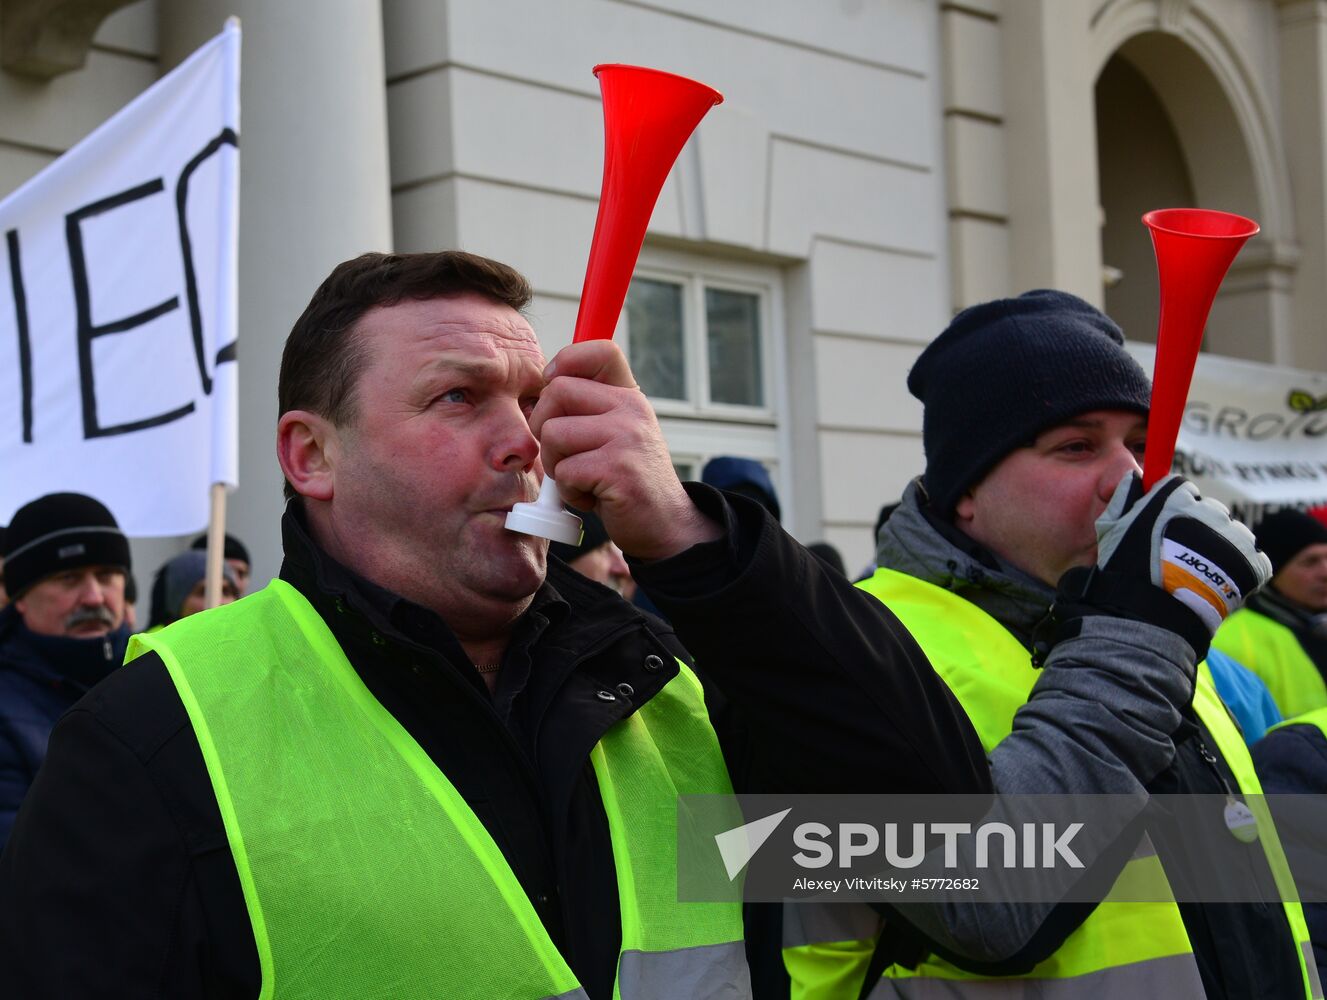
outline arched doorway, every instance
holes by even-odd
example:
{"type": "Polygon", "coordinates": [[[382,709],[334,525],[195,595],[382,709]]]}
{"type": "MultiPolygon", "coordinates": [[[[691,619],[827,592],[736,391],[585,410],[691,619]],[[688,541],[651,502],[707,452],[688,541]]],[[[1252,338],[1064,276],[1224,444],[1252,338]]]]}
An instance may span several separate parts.
{"type": "Polygon", "coordinates": [[[1127,60],[1116,54],[1106,65],[1095,84],[1099,189],[1102,212],[1102,255],[1105,311],[1117,321],[1131,340],[1154,342],[1158,309],[1156,269],[1150,243],[1140,219],[1144,212],[1157,207],[1196,204],[1190,173],[1177,135],[1165,109],[1148,80],[1127,60]]]}
{"type": "Polygon", "coordinates": [[[1281,252],[1288,223],[1277,188],[1284,171],[1259,102],[1242,82],[1244,78],[1229,61],[1230,53],[1214,37],[1185,37],[1181,31],[1144,30],[1130,35],[1104,58],[1095,86],[1098,148],[1098,178],[1103,216],[1102,238],[1103,264],[1120,272],[1117,282],[1109,269],[1103,278],[1105,305],[1133,340],[1154,341],[1157,312],[1157,286],[1150,240],[1139,218],[1148,209],[1189,205],[1225,210],[1256,218],[1264,231],[1246,246],[1223,283],[1209,320],[1203,349],[1226,355],[1264,361],[1277,360],[1277,342],[1288,334],[1289,272],[1281,252]]]}

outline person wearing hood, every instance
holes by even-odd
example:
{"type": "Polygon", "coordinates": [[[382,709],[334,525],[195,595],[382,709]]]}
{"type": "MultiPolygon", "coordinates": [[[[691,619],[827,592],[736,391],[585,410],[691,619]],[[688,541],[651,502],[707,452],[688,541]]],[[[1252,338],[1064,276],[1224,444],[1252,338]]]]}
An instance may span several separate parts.
{"type": "MultiPolygon", "coordinates": [[[[192,549],[175,556],[162,565],[154,578],[148,631],[154,631],[206,608],[205,590],[206,586],[206,551],[192,549]]],[[[232,603],[240,596],[239,584],[229,563],[222,562],[221,605],[232,603]]]]}
{"type": "Polygon", "coordinates": [[[129,544],[108,508],[92,497],[74,493],[55,493],[34,500],[16,512],[5,534],[4,574],[11,602],[0,614],[0,847],[8,839],[15,815],[44,758],[49,735],[57,719],[90,688],[122,662],[130,632],[125,622],[125,581],[131,565],[129,544]]]}
{"type": "Polygon", "coordinates": [[[730,456],[718,456],[708,461],[702,469],[701,482],[714,488],[756,500],[771,514],[776,521],[781,521],[781,509],[771,477],[765,467],[754,459],[730,456]]]}

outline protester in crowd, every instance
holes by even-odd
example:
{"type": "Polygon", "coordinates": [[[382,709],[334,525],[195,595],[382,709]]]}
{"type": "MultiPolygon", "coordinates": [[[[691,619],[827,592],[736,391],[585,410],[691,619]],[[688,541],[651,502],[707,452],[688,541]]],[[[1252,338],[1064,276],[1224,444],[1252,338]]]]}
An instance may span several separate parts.
{"type": "MultiPolygon", "coordinates": [[[[958,696],[989,752],[995,788],[1002,793],[1109,793],[1144,800],[1149,792],[1204,793],[1259,792],[1247,749],[1205,673],[1193,674],[1219,622],[1271,574],[1250,533],[1177,476],[1142,494],[1140,469],[1151,389],[1113,321],[1074,295],[1037,291],[965,309],[921,355],[908,377],[908,390],[922,402],[926,467],[880,530],[877,573],[861,584],[899,617],[958,696]],[[1058,657],[1076,660],[1085,689],[1115,677],[1096,706],[1090,696],[1056,705],[1063,739],[1035,769],[1006,756],[1007,744],[1024,732],[1048,675],[1034,667],[1058,657]],[[1218,594],[1191,565],[1218,566],[1231,588],[1218,594]],[[1096,751],[1101,737],[1121,728],[1134,730],[1108,758],[1096,751]],[[1159,713],[1147,690],[1166,691],[1171,714],[1159,713]]],[[[882,939],[793,935],[786,956],[795,984],[815,987],[854,965],[875,983],[871,997],[1097,996],[1242,998],[1307,996],[1316,972],[1302,961],[1303,917],[1297,903],[1216,905],[1108,902],[1099,905],[990,902],[943,912],[927,926],[905,909],[904,920],[886,920],[882,939]],[[954,944],[972,940],[1008,942],[1003,961],[974,963],[954,944]]],[[[1150,859],[1134,853],[1143,832],[1132,823],[1091,862],[1095,871],[1146,879],[1150,859]]],[[[1163,870],[1185,870],[1192,845],[1154,834],[1163,870]]],[[[1246,847],[1250,868],[1274,872],[1264,850],[1275,830],[1260,829],[1260,838],[1246,847]]],[[[791,929],[815,922],[789,907],[791,929]]]]}
{"type": "MultiPolygon", "coordinates": [[[[148,631],[157,630],[180,619],[206,609],[206,552],[194,548],[170,558],[158,569],[153,583],[148,631]]],[[[222,563],[222,576],[220,604],[233,603],[239,597],[239,586],[229,560],[222,563]]]]}
{"type": "Polygon", "coordinates": [[[0,612],[0,845],[8,839],[15,815],[45,756],[48,738],[57,719],[98,681],[122,662],[129,631],[124,622],[124,584],[131,562],[129,545],[110,512],[99,501],[79,493],[48,494],[23,506],[13,516],[4,538],[5,579],[13,601],[0,612]]]}
{"type": "MultiPolygon", "coordinates": [[[[1252,748],[1252,754],[1265,794],[1315,796],[1320,802],[1327,793],[1327,707],[1322,707],[1293,718],[1274,728],[1252,748]]],[[[1320,978],[1327,977],[1327,902],[1305,902],[1303,906],[1320,978]]],[[[1312,867],[1313,872],[1321,873],[1325,862],[1321,826],[1315,824],[1312,843],[1299,843],[1300,853],[1291,857],[1292,863],[1298,861],[1312,867]]],[[[1320,875],[1313,883],[1322,886],[1320,875]]]]}
{"type": "Polygon", "coordinates": [[[581,575],[609,587],[629,601],[634,598],[636,587],[622,552],[608,536],[601,520],[592,512],[579,512],[583,527],[583,537],[577,545],[554,542],[549,545],[549,555],[557,557],[581,575]]]}
{"type": "Polygon", "coordinates": [[[781,521],[781,508],[772,479],[763,464],[754,459],[731,456],[719,456],[709,460],[702,469],[701,482],[727,492],[752,498],[761,504],[777,521],[781,521]]]}
{"type": "MultiPolygon", "coordinates": [[[[224,534],[224,561],[230,567],[235,584],[238,590],[238,596],[243,596],[247,593],[251,574],[251,559],[247,548],[241,540],[229,533],[224,534]]],[[[207,550],[207,535],[205,533],[193,539],[190,548],[194,550],[207,550]]]]}
{"type": "Polygon", "coordinates": [[[734,630],[757,633],[785,610],[769,604],[771,559],[817,594],[831,587],[855,607],[825,610],[816,627],[840,633],[832,650],[806,639],[706,667],[743,698],[754,719],[751,754],[731,767],[738,786],[833,791],[855,786],[940,793],[990,790],[983,752],[952,696],[893,618],[781,533],[758,504],[678,481],[651,406],[611,341],[571,345],[548,368],[521,309],[530,299],[529,284],[508,266],[463,253],[361,256],[334,269],[294,327],[282,357],[277,444],[289,495],[280,578],[250,598],[133,639],[129,662],[63,718],[0,864],[0,965],[15,996],[254,996],[273,983],[310,996],[587,996],[675,997],[748,995],[738,907],[679,902],[673,873],[677,792],[726,793],[730,780],[683,649],[672,632],[547,555],[547,542],[505,530],[506,511],[536,495],[543,457],[568,502],[597,511],[617,543],[645,566],[672,608],[698,601],[734,630]]]}
{"type": "Polygon", "coordinates": [[[1212,643],[1255,672],[1266,684],[1283,716],[1293,717],[1327,705],[1327,526],[1304,512],[1288,508],[1266,515],[1254,529],[1260,548],[1269,556],[1274,572],[1271,582],[1221,627],[1212,643]]]}

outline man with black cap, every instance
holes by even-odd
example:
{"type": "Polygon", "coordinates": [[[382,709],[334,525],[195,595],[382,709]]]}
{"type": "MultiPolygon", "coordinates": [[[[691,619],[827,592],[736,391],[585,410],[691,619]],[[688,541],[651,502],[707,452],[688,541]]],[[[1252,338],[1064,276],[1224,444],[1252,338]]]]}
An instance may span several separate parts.
{"type": "MultiPolygon", "coordinates": [[[[1179,477],[1168,477],[1144,495],[1140,475],[1151,389],[1115,323],[1086,302],[1059,291],[1036,291],[968,308],[922,353],[908,377],[909,391],[924,403],[925,474],[912,482],[879,533],[876,574],[861,583],[902,621],[960,700],[990,757],[994,787],[1004,794],[1116,794],[1144,801],[1150,792],[1258,792],[1247,751],[1203,669],[1194,674],[1216,628],[1271,572],[1248,531],[1179,477]],[[1040,762],[1009,757],[1009,742],[1033,724],[1042,727],[1045,754],[1040,762]],[[1072,666],[1079,697],[1038,704],[1054,667],[1072,666]],[[1219,568],[1220,582],[1194,567],[1219,568]]],[[[784,953],[795,983],[831,981],[835,963],[870,961],[866,987],[873,998],[943,995],[954,998],[1019,996],[1258,997],[1321,996],[1300,951],[1307,936],[1300,907],[1111,902],[1098,905],[990,903],[920,921],[907,911],[856,952],[847,938],[832,942],[807,936],[784,953]],[[972,941],[1005,958],[973,962],[972,941]]],[[[1088,864],[1146,878],[1136,822],[1088,864]]],[[[1163,865],[1184,858],[1184,845],[1157,843],[1163,865]]],[[[1268,867],[1259,832],[1249,863],[1268,867]]],[[[808,921],[789,910],[793,930],[808,921]]]]}
{"type": "Polygon", "coordinates": [[[1291,718],[1327,705],[1327,526],[1303,511],[1287,508],[1266,515],[1254,530],[1258,545],[1270,559],[1274,573],[1269,586],[1253,596],[1244,608],[1232,615],[1215,636],[1212,644],[1242,662],[1265,682],[1283,715],[1291,718]]]}
{"type": "Polygon", "coordinates": [[[45,756],[48,737],[58,717],[123,659],[129,632],[125,622],[124,583],[131,564],[129,544],[109,510],[93,498],[72,492],[46,495],[17,510],[5,534],[4,575],[11,602],[0,614],[0,846],[7,840],[19,805],[45,756]]]}
{"type": "MultiPolygon", "coordinates": [[[[1255,744],[1251,751],[1266,793],[1327,796],[1327,690],[1322,679],[1327,675],[1327,525],[1312,512],[1284,509],[1267,515],[1254,530],[1260,546],[1271,560],[1275,572],[1270,584],[1222,626],[1213,643],[1236,653],[1269,685],[1288,719],[1255,744]]],[[[1304,909],[1320,971],[1327,971],[1327,902],[1306,903],[1304,909]]]]}

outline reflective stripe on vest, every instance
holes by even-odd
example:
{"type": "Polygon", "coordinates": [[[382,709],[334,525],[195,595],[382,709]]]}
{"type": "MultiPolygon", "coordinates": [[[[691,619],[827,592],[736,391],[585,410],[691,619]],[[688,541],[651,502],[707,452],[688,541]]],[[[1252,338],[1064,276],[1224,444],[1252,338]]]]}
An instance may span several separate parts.
{"type": "Polygon", "coordinates": [[[1250,608],[1242,608],[1230,616],[1219,628],[1213,640],[1213,646],[1236,659],[1264,681],[1284,718],[1294,717],[1327,705],[1327,685],[1320,671],[1290,628],[1250,608]]]}
{"type": "MultiPolygon", "coordinates": [[[[1204,997],[1201,980],[1178,908],[1172,903],[1111,901],[1109,895],[1051,957],[1023,976],[991,979],[970,974],[932,955],[914,970],[891,966],[871,997],[971,997],[976,980],[982,997],[1022,996],[1034,979],[1040,996],[1127,996],[1204,997]]],[[[965,709],[988,752],[1011,732],[1014,713],[1027,699],[1039,673],[1030,665],[1028,653],[1003,626],[971,603],[943,589],[884,568],[859,586],[884,601],[912,634],[965,709]]],[[[1194,706],[1244,792],[1260,792],[1245,745],[1212,687],[1209,673],[1201,671],[1194,706]]],[[[1154,852],[1140,848],[1122,871],[1112,891],[1125,896],[1129,883],[1164,884],[1165,874],[1154,852]]],[[[1307,933],[1298,903],[1286,903],[1288,924],[1300,944],[1300,962],[1308,996],[1319,997],[1313,965],[1304,961],[1307,933]]],[[[813,982],[823,978],[811,948],[785,950],[785,961],[794,980],[813,982]]],[[[1263,845],[1279,885],[1290,876],[1266,811],[1258,819],[1263,845]]],[[[796,993],[794,997],[852,997],[851,993],[828,994],[796,993]]]]}
{"type": "MultiPolygon", "coordinates": [[[[584,997],[584,992],[542,925],[530,901],[482,823],[415,741],[367,690],[318,613],[289,585],[277,580],[255,595],[131,640],[129,659],[151,648],[160,654],[186,707],[211,778],[246,901],[260,962],[263,998],[503,996],[521,998],[584,997]]],[[[694,676],[684,667],[660,693],[606,733],[591,755],[610,827],[620,897],[622,941],[615,996],[627,1000],[685,995],[718,998],[750,996],[738,905],[676,902],[676,795],[692,793],[728,794],[731,786],[694,676]]]]}

